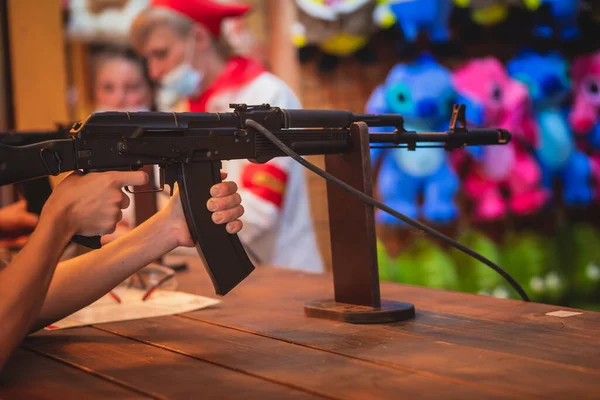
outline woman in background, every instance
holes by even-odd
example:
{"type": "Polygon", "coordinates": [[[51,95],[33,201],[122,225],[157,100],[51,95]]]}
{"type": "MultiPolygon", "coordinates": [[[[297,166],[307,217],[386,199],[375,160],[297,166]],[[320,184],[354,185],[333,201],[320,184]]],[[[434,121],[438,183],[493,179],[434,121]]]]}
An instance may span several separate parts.
{"type": "MultiPolygon", "coordinates": [[[[118,47],[109,47],[97,51],[92,60],[92,68],[91,72],[94,104],[95,112],[114,111],[121,112],[154,111],[154,87],[148,76],[145,62],[130,49],[118,47]]],[[[132,205],[124,211],[123,218],[119,223],[114,233],[103,237],[103,243],[108,243],[128,232],[136,226],[137,222],[135,216],[135,197],[128,193],[132,205]]],[[[157,170],[151,171],[149,167],[144,170],[153,176],[156,186],[159,186],[157,170]]]]}
{"type": "Polygon", "coordinates": [[[153,109],[153,86],[147,74],[145,63],[130,50],[118,48],[109,48],[95,55],[92,64],[92,78],[93,94],[96,112],[105,111],[149,111],[153,109]]]}

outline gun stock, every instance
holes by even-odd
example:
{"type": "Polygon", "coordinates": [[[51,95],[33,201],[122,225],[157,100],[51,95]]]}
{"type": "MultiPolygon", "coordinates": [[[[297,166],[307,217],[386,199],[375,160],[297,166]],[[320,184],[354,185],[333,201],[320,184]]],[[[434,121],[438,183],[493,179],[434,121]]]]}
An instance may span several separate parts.
{"type": "Polygon", "coordinates": [[[23,146],[11,146],[0,143],[0,186],[25,181],[50,175],[58,175],[60,172],[71,171],[75,169],[74,148],[72,139],[62,139],[30,144],[23,146]]]}

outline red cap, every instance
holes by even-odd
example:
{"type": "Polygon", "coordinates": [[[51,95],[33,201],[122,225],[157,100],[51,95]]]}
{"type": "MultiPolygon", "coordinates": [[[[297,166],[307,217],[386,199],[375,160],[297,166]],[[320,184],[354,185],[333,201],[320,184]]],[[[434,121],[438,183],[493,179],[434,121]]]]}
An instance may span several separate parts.
{"type": "Polygon", "coordinates": [[[219,36],[223,19],[231,17],[241,16],[250,10],[252,6],[245,4],[213,1],[207,0],[152,0],[150,6],[157,7],[164,7],[178,12],[188,17],[198,23],[204,26],[215,36],[219,36]]]}

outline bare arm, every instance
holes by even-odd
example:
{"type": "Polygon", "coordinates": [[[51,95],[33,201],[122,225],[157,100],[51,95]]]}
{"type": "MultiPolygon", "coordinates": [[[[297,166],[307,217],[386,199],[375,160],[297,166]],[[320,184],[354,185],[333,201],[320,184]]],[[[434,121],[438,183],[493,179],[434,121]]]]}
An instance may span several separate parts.
{"type": "Polygon", "coordinates": [[[60,209],[45,215],[41,218],[38,226],[23,249],[10,264],[0,270],[0,320],[2,324],[0,331],[0,371],[13,350],[24,336],[35,319],[42,305],[47,290],[58,261],[70,239],[75,232],[72,227],[62,223],[66,216],[65,210],[60,209]]]}
{"type": "Polygon", "coordinates": [[[26,334],[35,320],[41,308],[58,261],[70,239],[76,233],[87,235],[103,234],[114,231],[116,223],[120,218],[122,208],[127,208],[129,200],[120,189],[126,184],[142,184],[148,179],[144,172],[93,174],[84,176],[76,172],[67,177],[56,189],[45,205],[40,218],[40,222],[23,249],[12,262],[0,271],[0,320],[2,324],[0,331],[0,371],[16,346],[26,334]]]}
{"type": "Polygon", "coordinates": [[[160,215],[156,214],[151,218],[128,234],[124,235],[104,246],[100,249],[60,263],[57,268],[38,319],[33,327],[34,331],[42,328],[69,315],[99,299],[132,274],[171,250],[177,245],[170,227],[163,223],[160,215]]]}
{"type": "MultiPolygon", "coordinates": [[[[184,216],[178,192],[178,190],[165,208],[129,233],[104,246],[100,249],[61,263],[57,268],[38,319],[34,325],[35,330],[40,329],[73,313],[99,299],[131,275],[151,262],[179,246],[192,247],[193,243],[184,216]]],[[[225,224],[229,233],[237,233],[242,229],[242,222],[238,219],[245,211],[240,204],[241,200],[240,195],[236,193],[237,185],[232,182],[224,182],[212,187],[220,190],[218,194],[212,193],[213,197],[206,206],[213,212],[213,221],[222,213],[223,219],[219,224],[225,224]]]]}

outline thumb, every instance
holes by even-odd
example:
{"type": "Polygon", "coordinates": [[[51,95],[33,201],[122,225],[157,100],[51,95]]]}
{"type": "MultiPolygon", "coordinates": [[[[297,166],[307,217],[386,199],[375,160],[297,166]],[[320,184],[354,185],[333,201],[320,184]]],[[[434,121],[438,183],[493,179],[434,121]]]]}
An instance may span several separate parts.
{"type": "Polygon", "coordinates": [[[119,187],[130,186],[138,186],[143,185],[147,183],[149,178],[147,173],[143,171],[137,171],[125,172],[115,171],[111,173],[115,182],[119,187]]]}
{"type": "Polygon", "coordinates": [[[178,196],[179,196],[179,189],[178,184],[176,181],[174,184],[173,193],[173,197],[178,196]]]}

